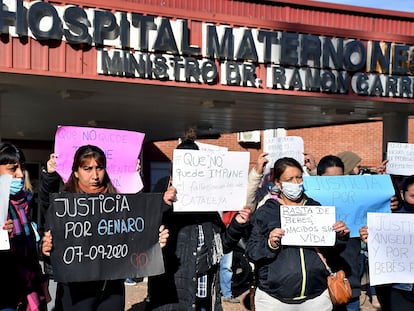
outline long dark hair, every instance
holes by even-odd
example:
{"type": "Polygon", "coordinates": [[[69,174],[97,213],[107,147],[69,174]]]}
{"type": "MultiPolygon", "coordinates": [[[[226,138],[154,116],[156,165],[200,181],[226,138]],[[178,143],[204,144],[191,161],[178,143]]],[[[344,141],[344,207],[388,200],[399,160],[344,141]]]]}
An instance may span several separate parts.
{"type": "Polygon", "coordinates": [[[9,143],[3,143],[1,144],[0,145],[0,165],[11,164],[20,164],[23,172],[25,162],[26,160],[24,155],[22,151],[13,144],[9,143]]]}
{"type": "Polygon", "coordinates": [[[69,178],[64,187],[64,191],[73,193],[77,193],[81,192],[78,183],[78,179],[76,178],[74,173],[88,161],[88,160],[93,159],[95,160],[97,164],[105,169],[103,183],[101,184],[105,187],[107,187],[108,193],[117,193],[116,189],[112,183],[106,169],[106,158],[105,154],[102,149],[96,146],[92,145],[85,145],[78,148],[74,156],[72,168],[72,172],[69,178]]]}

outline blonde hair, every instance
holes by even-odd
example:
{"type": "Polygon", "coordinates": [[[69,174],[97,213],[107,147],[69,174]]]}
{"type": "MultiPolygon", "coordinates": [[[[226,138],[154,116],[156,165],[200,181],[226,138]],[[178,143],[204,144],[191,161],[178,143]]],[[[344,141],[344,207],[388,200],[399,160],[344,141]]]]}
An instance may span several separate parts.
{"type": "Polygon", "coordinates": [[[27,191],[33,192],[33,186],[30,179],[29,172],[26,170],[24,170],[24,176],[25,174],[24,182],[24,186],[23,188],[26,192],[27,191]]]}

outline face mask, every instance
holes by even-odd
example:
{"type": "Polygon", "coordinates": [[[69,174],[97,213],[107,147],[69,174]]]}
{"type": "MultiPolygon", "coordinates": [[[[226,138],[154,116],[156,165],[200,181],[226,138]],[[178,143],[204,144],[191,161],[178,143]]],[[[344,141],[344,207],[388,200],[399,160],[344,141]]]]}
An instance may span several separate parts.
{"type": "Polygon", "coordinates": [[[300,184],[288,182],[282,182],[282,193],[290,200],[295,201],[301,197],[303,193],[303,183],[298,183],[300,184]]]}
{"type": "Polygon", "coordinates": [[[269,182],[267,186],[269,192],[273,193],[277,193],[281,191],[280,190],[278,186],[272,182],[269,182]]]}
{"type": "Polygon", "coordinates": [[[13,195],[14,195],[23,189],[24,183],[24,182],[23,178],[12,178],[12,180],[10,186],[10,194],[13,195]]]}

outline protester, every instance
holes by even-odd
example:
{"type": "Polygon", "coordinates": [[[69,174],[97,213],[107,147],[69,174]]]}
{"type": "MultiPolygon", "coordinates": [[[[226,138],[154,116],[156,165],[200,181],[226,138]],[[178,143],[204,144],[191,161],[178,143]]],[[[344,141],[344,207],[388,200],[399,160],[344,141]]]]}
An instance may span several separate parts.
{"type": "MultiPolygon", "coordinates": [[[[338,247],[340,250],[340,257],[343,258],[345,265],[341,268],[344,270],[352,288],[352,296],[350,301],[345,305],[335,306],[335,310],[340,310],[355,311],[360,310],[361,280],[361,265],[362,259],[361,246],[361,242],[359,238],[350,238],[346,241],[340,241],[338,247]]],[[[354,153],[349,152],[339,154],[344,157],[348,166],[346,167],[339,156],[328,155],[320,159],[317,169],[317,174],[321,176],[340,176],[344,175],[344,171],[350,172],[354,172],[354,167],[360,164],[361,158],[354,153]]],[[[348,207],[352,209],[353,205],[348,207]]]]}
{"type": "MultiPolygon", "coordinates": [[[[414,310],[414,284],[406,284],[389,284],[377,286],[376,285],[377,295],[380,302],[382,311],[410,311],[414,310]]],[[[400,208],[392,211],[395,213],[414,213],[414,175],[404,178],[399,195],[402,201],[400,208]]],[[[366,243],[368,242],[368,233],[369,229],[368,226],[363,226],[359,231],[361,239],[366,243]]]]}
{"type": "MultiPolygon", "coordinates": [[[[234,216],[223,235],[223,246],[224,254],[231,251],[236,258],[236,267],[231,267],[236,269],[237,275],[235,282],[232,282],[232,294],[237,296],[249,289],[250,289],[249,294],[245,296],[242,302],[247,309],[254,311],[254,302],[253,304],[255,286],[254,286],[253,265],[250,263],[245,255],[245,246],[251,232],[251,224],[249,220],[252,213],[251,209],[247,206],[246,206],[234,216]]],[[[233,259],[233,265],[235,262],[233,259]]]]}
{"type": "MultiPolygon", "coordinates": [[[[109,311],[116,310],[123,311],[125,303],[125,293],[124,280],[104,280],[100,281],[95,281],[64,283],[58,283],[57,288],[55,310],[94,310],[109,311]]],[[[89,194],[98,193],[117,193],[116,189],[112,183],[106,169],[106,158],[104,153],[99,147],[91,145],[86,145],[78,148],[75,154],[72,168],[72,172],[67,182],[63,186],[62,192],[75,193],[85,193],[89,194]]],[[[60,184],[61,180],[60,176],[54,171],[56,163],[56,155],[52,154],[48,166],[52,172],[44,174],[41,187],[43,193],[42,197],[47,198],[48,194],[52,192],[56,192],[56,185],[60,184]]],[[[46,231],[43,238],[42,248],[42,252],[45,256],[49,256],[53,248],[52,237],[52,232],[46,231]]],[[[175,188],[169,188],[164,195],[164,202],[170,206],[175,199],[175,188]]],[[[159,240],[161,247],[165,246],[168,235],[168,231],[161,226],[159,240]]]]}
{"type": "MultiPolygon", "coordinates": [[[[351,238],[347,245],[346,250],[345,248],[343,256],[349,262],[352,268],[352,275],[350,278],[350,283],[353,290],[353,295],[351,301],[347,306],[347,311],[352,311],[359,310],[359,297],[361,286],[361,278],[357,279],[357,275],[361,275],[365,272],[366,266],[366,261],[364,258],[366,252],[364,243],[361,243],[360,239],[355,238],[351,238]],[[355,264],[356,260],[359,260],[359,268],[357,268],[355,264]],[[358,248],[360,255],[354,255],[358,248]]],[[[338,156],[344,164],[344,175],[363,175],[365,173],[361,166],[362,160],[359,155],[351,151],[345,151],[338,154],[338,156]]],[[[369,290],[369,294],[371,297],[371,303],[375,308],[379,309],[381,306],[377,299],[376,288],[370,285],[369,290]]],[[[375,174],[386,174],[386,165],[387,161],[383,161],[376,169],[375,174]]],[[[392,211],[398,208],[398,201],[396,196],[390,197],[390,207],[392,211]]]]}
{"type": "Polygon", "coordinates": [[[317,175],[317,164],[315,159],[313,155],[308,153],[304,153],[304,175],[315,176],[317,175]]]}
{"type": "Polygon", "coordinates": [[[340,158],[344,165],[344,170],[343,174],[346,175],[357,175],[360,173],[361,165],[362,160],[360,156],[355,153],[351,151],[345,151],[338,153],[336,156],[340,158]]]}
{"type": "MultiPolygon", "coordinates": [[[[257,286],[255,297],[255,307],[257,311],[290,310],[316,310],[321,311],[332,310],[333,306],[327,288],[327,280],[328,272],[318,253],[317,249],[313,247],[285,246],[280,244],[285,231],[281,228],[280,205],[296,206],[300,205],[315,206],[321,205],[304,194],[303,187],[303,173],[302,166],[295,159],[286,157],[277,160],[274,165],[273,172],[274,183],[282,190],[278,198],[269,200],[254,213],[251,219],[252,232],[247,244],[247,257],[254,262],[256,268],[257,286]]],[[[338,239],[347,238],[350,232],[343,221],[339,221],[332,225],[338,239]]],[[[325,257],[332,268],[334,264],[334,247],[320,247],[320,251],[325,257]]]]}
{"type": "MultiPolygon", "coordinates": [[[[232,282],[233,272],[232,268],[233,256],[233,251],[224,254],[220,261],[220,270],[219,274],[220,282],[220,286],[222,297],[223,302],[235,303],[239,303],[240,301],[239,299],[233,296],[232,287],[232,282]]],[[[225,226],[228,227],[232,219],[237,213],[237,211],[225,211],[222,215],[222,219],[225,226]]]]}
{"type": "Polygon", "coordinates": [[[265,166],[267,165],[268,161],[267,157],[268,153],[264,152],[259,155],[259,156],[254,167],[251,170],[248,177],[247,200],[247,205],[251,210],[253,212],[259,207],[264,204],[267,200],[273,196],[277,196],[279,192],[278,188],[273,182],[272,173],[264,174],[265,166]]]}
{"type": "MultiPolygon", "coordinates": [[[[194,305],[196,310],[216,310],[217,306],[221,306],[218,266],[222,253],[220,236],[224,229],[220,216],[217,212],[190,213],[186,212],[174,213],[172,209],[163,214],[162,222],[170,232],[169,242],[163,250],[165,267],[165,274],[148,278],[148,284],[149,310],[190,310],[194,305]]],[[[183,149],[198,150],[197,144],[191,139],[185,139],[176,149],[183,149]]],[[[171,181],[169,176],[162,179],[154,189],[155,193],[166,188],[171,181]]]]}
{"type": "MultiPolygon", "coordinates": [[[[218,212],[175,212],[171,210],[164,212],[162,223],[169,229],[169,241],[163,250],[165,267],[165,274],[148,277],[148,310],[157,310],[182,311],[193,310],[222,311],[219,277],[219,263],[223,253],[231,250],[236,244],[240,238],[243,226],[248,222],[250,212],[249,208],[244,208],[234,217],[227,231],[218,212]]],[[[178,145],[176,149],[200,150],[193,139],[187,138],[178,145]]],[[[154,188],[154,192],[163,191],[172,181],[170,176],[166,176],[159,181],[154,188]]]]}
{"type": "Polygon", "coordinates": [[[2,143],[0,146],[0,174],[7,174],[12,176],[11,186],[10,184],[8,218],[2,228],[9,231],[10,249],[0,251],[1,274],[4,285],[2,288],[0,296],[0,310],[24,310],[31,311],[46,310],[48,296],[45,277],[42,272],[38,256],[35,234],[30,223],[29,213],[29,209],[27,193],[24,188],[25,182],[25,158],[23,152],[11,143],[2,143]]]}
{"type": "Polygon", "coordinates": [[[343,162],[339,157],[332,155],[327,155],[320,159],[320,160],[317,167],[317,175],[320,176],[339,176],[344,175],[344,173],[345,167],[343,162]]]}
{"type": "MultiPolygon", "coordinates": [[[[267,158],[268,154],[266,151],[259,154],[259,155],[255,165],[250,171],[248,178],[247,197],[246,204],[250,209],[253,212],[262,205],[269,199],[278,197],[280,190],[277,185],[273,181],[273,168],[266,174],[264,173],[266,165],[270,162],[267,158]]],[[[256,283],[253,275],[253,279],[250,285],[249,309],[254,310],[254,299],[256,288],[256,283]]],[[[251,225],[243,235],[246,242],[251,234],[251,225]]],[[[250,265],[254,271],[254,264],[250,262],[250,265]]]]}

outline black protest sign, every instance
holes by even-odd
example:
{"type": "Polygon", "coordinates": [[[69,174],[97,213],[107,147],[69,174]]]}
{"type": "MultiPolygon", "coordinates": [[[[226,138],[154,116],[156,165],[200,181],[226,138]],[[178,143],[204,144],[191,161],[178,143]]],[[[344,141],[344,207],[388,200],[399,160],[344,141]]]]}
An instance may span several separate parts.
{"type": "Polygon", "coordinates": [[[159,245],[159,228],[161,223],[162,209],[162,194],[151,193],[125,194],[79,194],[61,193],[59,194],[51,194],[48,218],[53,240],[53,249],[51,255],[55,281],[64,282],[74,282],[100,280],[123,279],[129,277],[140,277],[160,274],[164,272],[164,267],[161,249],[159,245]]]}

